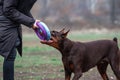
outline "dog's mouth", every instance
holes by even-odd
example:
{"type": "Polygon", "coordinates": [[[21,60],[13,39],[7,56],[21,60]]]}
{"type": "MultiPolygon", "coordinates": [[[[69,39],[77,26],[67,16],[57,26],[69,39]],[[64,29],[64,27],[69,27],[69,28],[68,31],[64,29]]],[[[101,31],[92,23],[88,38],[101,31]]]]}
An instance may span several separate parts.
{"type": "Polygon", "coordinates": [[[55,38],[51,36],[50,40],[46,41],[48,40],[44,40],[40,41],[42,44],[46,44],[49,45],[55,42],[56,42],[55,38]]]}

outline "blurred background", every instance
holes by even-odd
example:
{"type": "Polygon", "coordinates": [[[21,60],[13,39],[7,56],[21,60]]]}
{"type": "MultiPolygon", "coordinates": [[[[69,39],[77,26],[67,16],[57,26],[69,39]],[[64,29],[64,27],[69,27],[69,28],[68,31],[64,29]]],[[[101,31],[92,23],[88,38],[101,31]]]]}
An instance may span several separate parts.
{"type": "Polygon", "coordinates": [[[88,27],[88,23],[90,25],[100,24],[98,25],[106,25],[106,27],[113,27],[113,26],[109,24],[114,24],[119,25],[120,23],[120,1],[118,0],[38,0],[32,11],[34,16],[36,18],[46,22],[49,26],[50,27],[59,27],[63,25],[63,26],[67,26],[71,27],[74,26],[74,30],[76,28],[81,28],[88,27]]]}
{"type": "MultiPolygon", "coordinates": [[[[66,28],[66,30],[70,29],[71,30],[68,35],[67,37],[72,40],[77,41],[85,42],[90,41],[104,39],[108,39],[112,40],[115,37],[119,38],[118,39],[118,45],[120,48],[120,0],[37,0],[32,10],[31,11],[33,15],[36,19],[40,19],[42,21],[46,23],[50,30],[56,30],[60,31],[62,28],[66,28]]],[[[17,55],[15,67],[15,80],[64,80],[64,70],[61,59],[62,56],[61,56],[60,52],[53,48],[49,46],[41,44],[40,41],[32,29],[23,26],[23,55],[22,59],[19,55],[17,55]]],[[[97,68],[94,68],[87,72],[86,72],[80,80],[102,80],[101,76],[99,74],[96,69],[97,68]]],[[[107,72],[109,76],[110,80],[116,80],[116,79],[112,71],[111,72],[111,68],[109,65],[107,72]]],[[[0,80],[2,80],[2,66],[0,66],[0,80]]],[[[2,65],[3,59],[0,58],[0,65],[2,65]]]]}
{"type": "Polygon", "coordinates": [[[32,10],[32,12],[35,18],[40,20],[46,22],[50,29],[54,29],[58,28],[67,27],[73,30],[74,29],[80,29],[87,28],[85,29],[92,28],[114,28],[119,27],[120,23],[120,0],[37,0],[36,4],[35,5],[32,10]]]}

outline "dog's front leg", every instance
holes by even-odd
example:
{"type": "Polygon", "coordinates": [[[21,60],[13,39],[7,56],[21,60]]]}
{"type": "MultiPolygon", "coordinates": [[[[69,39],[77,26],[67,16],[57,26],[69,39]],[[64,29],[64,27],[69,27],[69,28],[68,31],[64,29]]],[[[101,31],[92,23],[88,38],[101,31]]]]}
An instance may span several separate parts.
{"type": "Polygon", "coordinates": [[[76,66],[74,68],[74,76],[72,80],[79,80],[79,79],[82,75],[82,73],[81,66],[76,64],[76,66]]]}
{"type": "Polygon", "coordinates": [[[71,71],[68,63],[65,58],[62,58],[63,63],[65,72],[65,80],[70,80],[72,72],[71,71]]]}
{"type": "Polygon", "coordinates": [[[78,72],[74,74],[74,76],[72,80],[79,80],[79,79],[82,75],[82,74],[81,70],[80,73],[78,70],[78,72]]]}
{"type": "Polygon", "coordinates": [[[66,70],[65,71],[65,80],[70,80],[71,76],[72,73],[66,70]]]}

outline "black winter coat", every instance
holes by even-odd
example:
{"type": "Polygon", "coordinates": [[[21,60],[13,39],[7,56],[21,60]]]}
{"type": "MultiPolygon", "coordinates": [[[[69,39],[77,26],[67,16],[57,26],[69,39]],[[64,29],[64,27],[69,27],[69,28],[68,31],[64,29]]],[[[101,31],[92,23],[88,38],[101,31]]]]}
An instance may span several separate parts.
{"type": "Polygon", "coordinates": [[[17,49],[20,55],[22,56],[22,38],[21,27],[20,25],[22,24],[27,26],[31,28],[35,21],[35,20],[32,16],[30,12],[31,9],[33,5],[36,1],[37,0],[0,0],[0,55],[1,55],[6,58],[7,58],[12,48],[15,46],[17,38],[19,37],[20,39],[20,43],[18,47],[17,45],[17,49]]]}

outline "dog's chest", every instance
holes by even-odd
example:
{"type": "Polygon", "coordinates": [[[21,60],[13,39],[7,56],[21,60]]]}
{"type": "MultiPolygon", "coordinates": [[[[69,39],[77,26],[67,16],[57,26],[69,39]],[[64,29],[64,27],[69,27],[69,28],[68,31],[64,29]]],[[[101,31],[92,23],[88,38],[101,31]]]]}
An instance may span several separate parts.
{"type": "Polygon", "coordinates": [[[69,67],[72,72],[74,71],[74,68],[73,64],[69,64],[69,67]]]}

